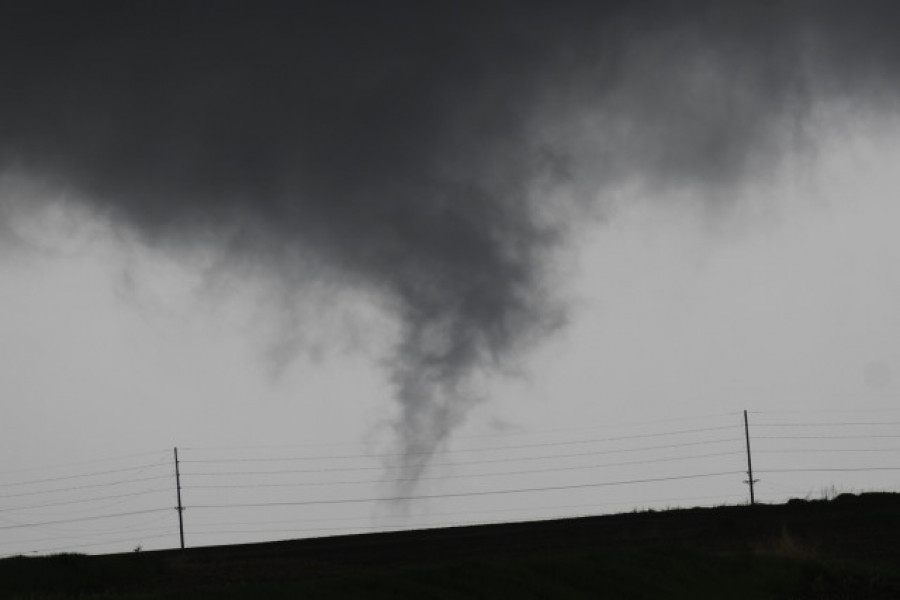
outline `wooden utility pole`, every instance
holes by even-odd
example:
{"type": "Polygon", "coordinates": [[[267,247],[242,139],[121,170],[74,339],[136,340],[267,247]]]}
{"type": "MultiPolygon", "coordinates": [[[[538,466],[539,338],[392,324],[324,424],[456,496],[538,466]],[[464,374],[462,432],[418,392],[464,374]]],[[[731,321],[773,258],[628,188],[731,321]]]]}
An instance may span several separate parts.
{"type": "Polygon", "coordinates": [[[181,549],[185,549],[183,521],[183,509],[181,496],[180,473],[177,446],[174,450],[175,467],[176,475],[177,501],[178,503],[176,509],[178,513],[180,538],[180,545],[181,549]]]}
{"type": "Polygon", "coordinates": [[[744,409],[743,414],[744,418],[745,434],[747,457],[748,470],[747,468],[748,479],[744,482],[749,485],[750,499],[750,504],[755,505],[754,485],[758,480],[753,479],[750,439],[749,435],[748,414],[744,409]]]}

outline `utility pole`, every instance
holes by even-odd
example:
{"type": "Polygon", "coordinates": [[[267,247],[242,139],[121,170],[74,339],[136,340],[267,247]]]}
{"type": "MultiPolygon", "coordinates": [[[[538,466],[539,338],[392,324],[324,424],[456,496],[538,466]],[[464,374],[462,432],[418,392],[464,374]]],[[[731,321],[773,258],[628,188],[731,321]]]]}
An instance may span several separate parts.
{"type": "Polygon", "coordinates": [[[748,470],[747,468],[748,479],[744,482],[749,485],[750,499],[750,504],[755,505],[754,485],[758,480],[753,479],[753,475],[749,432],[748,417],[748,413],[744,409],[743,414],[744,418],[745,434],[747,457],[747,462],[748,470]]]}
{"type": "Polygon", "coordinates": [[[180,545],[181,549],[185,549],[183,521],[183,509],[181,496],[180,473],[177,446],[174,449],[175,468],[176,476],[177,500],[178,504],[176,508],[178,514],[180,538],[180,545]]]}

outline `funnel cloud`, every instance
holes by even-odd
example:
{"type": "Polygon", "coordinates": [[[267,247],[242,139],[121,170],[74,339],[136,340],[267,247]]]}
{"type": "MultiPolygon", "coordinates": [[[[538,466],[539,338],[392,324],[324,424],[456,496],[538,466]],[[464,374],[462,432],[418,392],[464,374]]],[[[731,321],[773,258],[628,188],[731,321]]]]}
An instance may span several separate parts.
{"type": "Polygon", "coordinates": [[[293,286],[321,277],[376,294],[399,320],[399,339],[387,363],[401,412],[395,424],[410,475],[416,476],[477,399],[477,379],[502,368],[565,320],[560,300],[551,289],[555,254],[585,215],[603,214],[608,192],[633,183],[647,191],[684,190],[713,211],[728,207],[735,187],[764,176],[787,150],[805,144],[814,108],[830,101],[848,102],[855,110],[895,112],[900,76],[900,8],[888,1],[608,2],[202,2],[2,2],[0,37],[0,172],[20,174],[65,191],[67,198],[157,248],[208,245],[233,261],[259,263],[293,286]]]}

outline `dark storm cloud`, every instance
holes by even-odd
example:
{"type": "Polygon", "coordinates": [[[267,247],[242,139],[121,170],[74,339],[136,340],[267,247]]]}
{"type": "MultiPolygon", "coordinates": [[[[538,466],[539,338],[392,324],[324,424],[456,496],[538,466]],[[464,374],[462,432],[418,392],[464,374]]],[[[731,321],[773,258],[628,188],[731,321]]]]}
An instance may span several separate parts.
{"type": "Polygon", "coordinates": [[[402,335],[390,366],[402,409],[398,424],[413,472],[460,420],[471,402],[467,385],[480,370],[497,367],[559,319],[545,281],[549,258],[575,211],[625,179],[637,177],[654,186],[688,186],[714,197],[771,164],[787,142],[801,138],[806,114],[819,95],[869,98],[896,85],[899,15],[892,2],[196,2],[28,2],[0,4],[0,169],[16,170],[75,192],[89,207],[154,244],[212,243],[271,265],[289,281],[300,280],[289,259],[294,255],[350,285],[377,291],[402,320],[402,335]],[[548,198],[559,189],[576,201],[550,206],[548,198]]]}

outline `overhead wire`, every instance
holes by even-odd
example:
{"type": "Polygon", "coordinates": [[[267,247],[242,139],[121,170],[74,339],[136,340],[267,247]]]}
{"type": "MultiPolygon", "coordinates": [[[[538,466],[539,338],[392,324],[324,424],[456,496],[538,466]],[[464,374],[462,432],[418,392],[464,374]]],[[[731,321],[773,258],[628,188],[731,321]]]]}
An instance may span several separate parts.
{"type": "Polygon", "coordinates": [[[459,474],[425,475],[411,477],[342,481],[325,481],[282,483],[269,484],[263,483],[239,484],[241,485],[229,484],[193,485],[183,486],[183,489],[229,489],[275,487],[305,487],[309,486],[320,487],[334,485],[393,483],[412,481],[429,480],[463,479],[515,475],[584,470],[594,470],[602,468],[610,468],[643,464],[653,464],[728,456],[743,454],[743,451],[730,451],[719,453],[662,458],[647,460],[629,461],[569,467],[556,467],[496,472],[459,474]]]}
{"type": "Polygon", "coordinates": [[[170,450],[155,450],[151,451],[119,455],[107,458],[82,461],[77,461],[48,465],[32,466],[24,468],[0,471],[0,476],[17,473],[61,469],[75,466],[113,462],[126,459],[142,457],[154,455],[160,455],[164,452],[168,453],[170,450]]]}
{"type": "Polygon", "coordinates": [[[41,527],[39,531],[51,533],[56,532],[53,537],[46,537],[38,539],[32,538],[16,541],[17,545],[42,543],[65,540],[89,540],[104,539],[111,535],[120,535],[125,532],[136,533],[146,533],[159,532],[166,529],[158,524],[164,519],[171,519],[170,515],[158,514],[149,518],[145,517],[132,522],[127,525],[121,525],[114,528],[106,528],[98,529],[93,525],[90,530],[61,528],[57,526],[49,526],[41,527]]]}
{"type": "MultiPolygon", "coordinates": [[[[583,457],[640,452],[651,450],[668,449],[725,443],[736,443],[735,439],[731,438],[719,439],[641,447],[635,448],[548,455],[500,458],[471,461],[461,461],[438,463],[428,463],[432,467],[453,467],[471,465],[492,464],[525,461],[533,461],[583,457]]],[[[185,473],[185,477],[216,477],[238,475],[249,475],[253,476],[279,474],[313,473],[384,470],[399,469],[408,469],[411,465],[404,464],[361,467],[326,467],[314,469],[285,469],[258,471],[192,472],[185,473]]]]}
{"type": "Polygon", "coordinates": [[[168,508],[157,508],[153,509],[149,509],[118,513],[76,518],[41,522],[19,523],[14,525],[0,526],[0,530],[9,530],[14,529],[38,527],[50,525],[107,519],[144,514],[149,514],[163,511],[167,512],[174,509],[168,508]]]}
{"type": "Polygon", "coordinates": [[[77,491],[102,487],[107,487],[123,485],[133,483],[167,479],[171,479],[172,475],[166,475],[118,480],[107,482],[45,490],[34,491],[0,495],[0,499],[31,496],[63,492],[77,491]]]}
{"type": "Polygon", "coordinates": [[[42,508],[79,504],[130,497],[159,493],[171,491],[167,489],[156,489],[148,491],[134,492],[73,500],[59,501],[50,503],[29,505],[29,506],[8,507],[0,508],[0,513],[12,512],[42,508]]]}
{"type": "Polygon", "coordinates": [[[709,473],[629,480],[610,482],[595,482],[591,483],[493,490],[436,494],[413,494],[398,496],[391,496],[298,501],[292,502],[246,503],[207,505],[195,505],[191,508],[215,509],[220,508],[256,508],[280,506],[297,506],[356,503],[405,501],[414,500],[513,494],[521,493],[555,491],[648,483],[714,477],[741,474],[745,471],[725,471],[709,473]]]}
{"type": "Polygon", "coordinates": [[[755,410],[749,410],[749,414],[771,414],[800,415],[809,416],[819,414],[868,414],[891,413],[900,413],[900,408],[855,408],[853,409],[821,409],[811,410],[807,409],[801,410],[777,409],[755,410]]]}
{"type": "Polygon", "coordinates": [[[711,419],[719,419],[725,417],[733,417],[741,414],[737,412],[711,413],[710,414],[665,418],[646,421],[629,421],[612,423],[605,425],[586,426],[582,427],[554,428],[537,430],[510,432],[498,432],[487,434],[474,434],[458,436],[458,439],[478,439],[498,437],[534,435],[543,435],[576,432],[593,431],[619,430],[624,427],[656,425],[667,423],[698,421],[707,421],[711,419]]]}
{"type": "Polygon", "coordinates": [[[764,469],[758,470],[754,468],[754,473],[793,473],[816,472],[861,472],[896,471],[900,471],[900,467],[850,467],[846,468],[840,467],[809,467],[807,468],[794,468],[764,469]]]}
{"type": "Polygon", "coordinates": [[[830,422],[815,422],[775,423],[763,423],[753,422],[753,428],[764,427],[773,427],[777,428],[790,427],[821,427],[866,426],[895,426],[900,425],[900,421],[861,422],[857,421],[837,422],[834,421],[830,422]]]}
{"type": "MultiPolygon", "coordinates": [[[[532,514],[528,517],[523,517],[503,519],[489,519],[448,520],[435,522],[417,523],[413,525],[400,523],[396,524],[379,524],[355,526],[341,526],[286,528],[258,530],[233,530],[197,531],[194,535],[242,535],[255,536],[263,534],[283,534],[334,532],[370,531],[368,532],[391,531],[424,530],[451,527],[461,527],[541,521],[549,519],[571,519],[580,517],[571,515],[535,515],[536,509],[519,509],[512,512],[527,512],[532,514]]],[[[508,508],[490,511],[459,512],[447,513],[431,513],[429,517],[444,516],[465,515],[499,513],[510,514],[508,508]]],[[[720,496],[706,496],[698,499],[723,498],[720,496]]],[[[322,523],[321,519],[316,520],[311,519],[306,522],[322,523]]],[[[582,505],[581,508],[591,508],[597,505],[582,505]]],[[[631,503],[613,503],[612,505],[633,504],[631,503]]],[[[336,522],[340,520],[329,519],[325,522],[336,522]]],[[[286,524],[295,523],[290,521],[281,521],[286,524]]],[[[580,516],[598,516],[594,514],[580,516]]],[[[729,495],[733,498],[738,495],[729,495]]],[[[221,525],[230,525],[228,522],[221,525]]]]}
{"type": "Polygon", "coordinates": [[[843,453],[843,452],[858,453],[900,452],[900,448],[893,447],[891,448],[810,448],[778,449],[780,450],[769,449],[753,450],[753,454],[778,454],[801,453],[843,453]]]}
{"type": "Polygon", "coordinates": [[[73,524],[61,527],[57,526],[42,527],[40,531],[57,532],[56,537],[46,539],[59,539],[78,536],[87,538],[114,534],[137,529],[159,530],[161,527],[157,524],[167,520],[174,524],[171,514],[167,509],[167,514],[158,514],[132,519],[127,525],[121,524],[114,527],[108,527],[98,528],[96,524],[92,522],[89,529],[81,528],[72,528],[73,524]],[[154,527],[148,527],[153,523],[154,527]]]}
{"type": "Polygon", "coordinates": [[[803,435],[793,436],[751,436],[751,440],[807,440],[846,439],[862,440],[869,439],[900,439],[900,434],[895,435],[881,434],[870,435],[866,434],[856,434],[854,435],[815,435],[807,436],[803,435]]]}
{"type": "MultiPolygon", "coordinates": [[[[164,534],[160,533],[160,527],[145,527],[141,528],[124,528],[120,530],[109,530],[105,535],[120,535],[125,532],[134,534],[151,533],[168,536],[171,532],[164,534]]],[[[58,541],[68,539],[78,539],[86,536],[79,534],[70,534],[58,536],[26,540],[28,544],[37,544],[58,541]]],[[[98,544],[106,543],[109,540],[97,539],[97,535],[104,535],[91,532],[88,535],[95,538],[98,544]]]]}
{"type": "MultiPolygon", "coordinates": [[[[463,515],[525,513],[536,513],[577,509],[582,510],[590,510],[590,513],[581,513],[582,516],[596,515],[597,507],[609,507],[613,506],[634,505],[635,501],[619,501],[585,504],[565,504],[548,507],[529,507],[493,509],[482,509],[471,511],[445,511],[431,512],[416,517],[400,516],[389,517],[392,519],[405,522],[414,521],[422,517],[428,518],[437,517],[450,517],[463,515]]],[[[324,521],[330,523],[369,522],[373,519],[370,515],[351,517],[305,518],[284,519],[264,521],[222,522],[207,522],[193,525],[190,532],[195,535],[202,535],[209,532],[206,528],[213,528],[217,530],[227,526],[259,526],[290,525],[298,523],[320,523],[324,521]]],[[[746,494],[721,494],[713,495],[668,498],[660,498],[650,504],[706,500],[716,500],[745,498],[746,494]]],[[[242,530],[246,532],[257,533],[261,530],[242,530]]]]}
{"type": "MultiPolygon", "coordinates": [[[[134,543],[134,537],[130,538],[120,539],[84,544],[73,544],[65,546],[59,546],[51,548],[43,548],[39,550],[32,550],[27,553],[32,554],[39,554],[64,551],[65,550],[79,549],[102,546],[129,543],[134,543]]],[[[140,536],[139,542],[150,539],[158,539],[173,536],[172,532],[149,536],[140,536]]],[[[22,553],[7,555],[8,556],[16,556],[22,553]]]]}
{"type": "Polygon", "coordinates": [[[86,478],[98,476],[144,470],[154,468],[158,468],[166,464],[158,462],[116,469],[71,475],[36,479],[25,481],[8,482],[3,484],[3,487],[32,485],[38,483],[44,483],[86,478]]]}
{"type": "MultiPolygon", "coordinates": [[[[642,426],[674,422],[701,421],[725,417],[732,417],[742,413],[736,412],[726,412],[701,415],[680,417],[643,421],[618,422],[614,424],[607,425],[563,428],[520,431],[503,431],[484,434],[471,434],[455,435],[454,439],[460,440],[547,435],[565,433],[617,429],[630,426],[642,426]]],[[[327,442],[321,441],[298,444],[280,445],[219,446],[205,446],[201,447],[185,446],[180,446],[179,449],[195,452],[233,450],[245,451],[250,450],[263,450],[267,449],[276,450],[325,447],[339,447],[362,446],[366,445],[359,442],[327,442]]]]}
{"type": "MultiPolygon", "coordinates": [[[[613,436],[488,445],[480,447],[450,448],[429,452],[356,454],[339,452],[327,455],[279,456],[248,456],[233,458],[203,457],[211,448],[194,448],[179,462],[188,467],[181,470],[183,491],[197,490],[197,503],[185,505],[192,510],[223,509],[260,508],[424,500],[521,494],[633,485],[747,474],[744,470],[728,470],[655,477],[640,477],[653,471],[634,472],[638,477],[618,480],[577,482],[569,484],[539,485],[541,481],[532,481],[537,485],[484,490],[450,491],[443,493],[411,493],[391,496],[372,495],[275,501],[251,502],[229,502],[226,495],[221,503],[208,503],[200,490],[227,489],[283,488],[313,486],[321,487],[362,484],[384,484],[420,481],[461,480],[562,472],[584,472],[621,467],[675,463],[739,455],[746,451],[724,447],[720,453],[712,449],[721,444],[744,444],[743,427],[736,424],[689,428],[672,431],[613,436]],[[427,461],[427,467],[449,468],[509,464],[512,468],[487,472],[431,473],[415,477],[402,475],[402,470],[422,466],[414,463],[393,463],[389,460],[379,466],[355,465],[338,466],[327,464],[332,460],[364,460],[439,456],[453,457],[480,453],[488,455],[472,460],[427,461]],[[635,460],[620,460],[591,464],[565,464],[564,460],[602,456],[621,456],[690,447],[710,449],[680,456],[634,456],[635,460]],[[380,471],[385,474],[396,473],[402,476],[377,479],[349,476],[340,481],[285,481],[278,477],[285,475],[365,472],[380,471]],[[240,464],[303,463],[317,460],[308,468],[275,469],[235,470],[216,470],[212,467],[240,464]],[[528,450],[571,447],[579,445],[591,445],[583,451],[535,454],[523,452],[524,456],[487,454],[528,450]],[[673,443],[632,445],[627,442],[676,436],[695,436],[684,440],[662,440],[673,443]],[[697,435],[721,431],[735,431],[732,437],[714,437],[697,435]],[[550,466],[537,465],[531,469],[526,463],[535,461],[553,461],[550,466]],[[221,478],[208,484],[202,482],[208,478],[221,478]],[[199,484],[192,485],[192,478],[202,479],[199,484]],[[191,463],[201,468],[191,473],[191,463]],[[269,481],[258,481],[258,477],[269,477],[269,481]],[[254,477],[250,481],[238,477],[254,477]],[[616,443],[612,448],[602,446],[616,443]]],[[[153,523],[166,519],[174,509],[151,506],[141,510],[139,498],[152,498],[167,491],[174,495],[174,486],[149,486],[145,490],[123,488],[120,492],[82,498],[77,492],[88,490],[114,490],[116,486],[174,479],[174,466],[170,456],[154,451],[160,456],[157,462],[48,477],[40,477],[0,485],[0,490],[13,492],[0,495],[0,502],[17,498],[36,498],[36,503],[26,506],[0,508],[0,531],[30,531],[38,528],[46,532],[41,540],[18,541],[14,544],[37,544],[57,539],[96,540],[96,543],[80,543],[41,551],[113,545],[130,540],[105,540],[101,537],[119,532],[132,532],[131,541],[142,532],[152,533],[155,528],[132,522],[123,522],[121,527],[105,527],[101,532],[86,525],[102,520],[150,515],[153,523]],[[65,518],[47,518],[46,514],[24,521],[8,518],[29,510],[41,510],[64,506],[69,511],[65,518]],[[16,487],[33,486],[62,481],[74,481],[75,485],[59,485],[46,489],[15,491],[16,487]],[[69,516],[82,510],[68,507],[91,504],[90,511],[106,510],[105,513],[78,517],[69,516]],[[115,505],[128,504],[136,510],[111,512],[108,505],[100,509],[96,504],[110,501],[115,505]],[[56,538],[45,535],[64,526],[78,527],[83,522],[84,530],[70,530],[56,538]],[[162,466],[168,471],[163,475],[151,475],[162,466]],[[108,481],[77,481],[107,476],[108,481]],[[149,475],[141,478],[142,470],[149,475]]],[[[801,441],[806,440],[859,440],[896,439],[900,436],[876,427],[897,426],[899,421],[847,420],[835,419],[813,422],[797,420],[777,423],[751,423],[751,440],[801,441]],[[871,431],[875,435],[864,435],[861,431],[871,431]],[[830,433],[828,428],[842,428],[830,433]],[[766,435],[753,435],[760,430],[766,435]]],[[[798,444],[778,451],[776,443],[763,444],[752,452],[762,454],[857,454],[898,452],[900,448],[859,447],[867,444],[856,443],[852,448],[829,447],[805,448],[798,444]]],[[[885,466],[796,468],[785,464],[782,468],[754,468],[754,474],[780,474],[810,473],[897,472],[900,467],[885,466]]],[[[546,509],[539,507],[505,507],[497,512],[535,515],[549,510],[563,518],[573,507],[557,505],[546,509]]],[[[218,532],[196,531],[195,535],[255,535],[284,532],[284,528],[276,531],[235,531],[220,528],[218,532]]],[[[554,430],[488,436],[463,436],[457,439],[491,438],[551,434],[554,430]]],[[[642,501],[617,501],[616,505],[658,505],[668,500],[647,498],[642,501]]],[[[377,530],[380,525],[343,528],[358,531],[377,530]]],[[[706,496],[702,498],[737,498],[744,494],[706,496]]],[[[43,467],[38,469],[20,469],[14,473],[31,472],[60,467],[43,467]]],[[[320,527],[298,530],[304,532],[338,530],[320,527]]],[[[486,512],[472,510],[455,514],[469,516],[486,512]]],[[[142,537],[152,539],[173,535],[168,533],[142,537]]],[[[372,521],[370,516],[352,518],[359,522],[372,521]]],[[[569,432],[599,429],[588,427],[565,430],[569,432]]],[[[764,489],[774,490],[778,487],[763,482],[764,489]]],[[[215,527],[209,524],[197,523],[199,529],[215,527]]],[[[106,461],[86,461],[72,464],[93,464],[106,461]]],[[[595,503],[583,507],[594,509],[602,505],[595,503]]],[[[324,522],[342,522],[336,516],[324,522]]],[[[720,416],[734,416],[741,413],[724,413],[720,416]]],[[[669,419],[661,422],[681,421],[686,419],[669,419]]],[[[128,456],[145,456],[152,453],[142,453],[128,456]]],[[[441,526],[430,520],[428,526],[441,526]]],[[[466,521],[462,519],[449,524],[459,524],[466,521]]],[[[309,521],[323,522],[321,517],[309,521]]]]}
{"type": "Polygon", "coordinates": [[[723,426],[700,428],[668,432],[601,438],[514,445],[458,449],[440,449],[432,451],[420,451],[362,454],[266,458],[210,459],[186,459],[178,462],[185,464],[196,463],[231,463],[254,462],[279,462],[367,458],[365,459],[400,457],[423,455],[427,456],[453,454],[551,447],[604,443],[607,442],[662,437],[695,433],[717,431],[736,428],[736,426],[723,426]]]}

